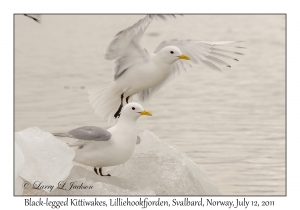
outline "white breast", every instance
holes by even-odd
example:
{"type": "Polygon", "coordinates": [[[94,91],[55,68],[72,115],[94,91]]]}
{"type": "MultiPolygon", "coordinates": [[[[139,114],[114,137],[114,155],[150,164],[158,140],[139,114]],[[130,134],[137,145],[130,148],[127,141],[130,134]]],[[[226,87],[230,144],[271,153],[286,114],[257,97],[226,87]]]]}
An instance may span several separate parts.
{"type": "Polygon", "coordinates": [[[117,80],[115,83],[118,89],[119,89],[123,92],[125,92],[125,96],[131,96],[143,90],[148,89],[161,83],[167,78],[170,72],[171,66],[170,64],[162,63],[157,64],[159,63],[152,62],[152,60],[150,60],[150,61],[142,65],[141,64],[137,65],[134,66],[130,68],[119,78],[117,80]]]}

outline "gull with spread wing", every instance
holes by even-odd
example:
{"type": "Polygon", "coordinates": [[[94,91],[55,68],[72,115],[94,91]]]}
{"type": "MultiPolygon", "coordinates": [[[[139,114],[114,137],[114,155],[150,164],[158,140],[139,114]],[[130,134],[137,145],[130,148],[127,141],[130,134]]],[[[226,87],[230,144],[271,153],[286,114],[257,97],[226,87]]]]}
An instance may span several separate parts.
{"type": "Polygon", "coordinates": [[[89,99],[97,114],[104,119],[109,121],[120,116],[124,101],[129,102],[130,97],[137,95],[139,101],[143,102],[147,100],[169,80],[175,74],[194,64],[201,62],[209,64],[213,68],[221,70],[218,65],[223,65],[227,67],[232,67],[219,57],[225,57],[237,61],[239,60],[229,54],[243,54],[234,51],[234,48],[243,48],[238,46],[231,46],[239,41],[232,41],[214,42],[194,40],[170,40],[162,42],[153,53],[149,53],[141,44],[143,35],[149,24],[156,18],[166,19],[167,16],[176,16],[172,15],[148,15],[128,28],[119,32],[112,41],[106,51],[105,58],[109,60],[115,60],[114,81],[106,86],[89,91],[89,99]]]}

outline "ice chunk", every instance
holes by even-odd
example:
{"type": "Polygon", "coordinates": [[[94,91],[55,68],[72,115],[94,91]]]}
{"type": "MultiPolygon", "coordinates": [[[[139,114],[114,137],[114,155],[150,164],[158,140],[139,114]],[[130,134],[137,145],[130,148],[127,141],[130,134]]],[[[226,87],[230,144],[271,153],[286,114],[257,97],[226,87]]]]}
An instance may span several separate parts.
{"type": "Polygon", "coordinates": [[[23,182],[22,177],[21,179],[20,174],[24,167],[25,163],[24,155],[23,154],[20,147],[19,146],[17,142],[15,142],[15,189],[14,194],[17,195],[22,195],[23,193],[23,185],[22,187],[23,182]]]}
{"type": "Polygon", "coordinates": [[[211,182],[205,170],[195,163],[184,153],[174,147],[173,146],[163,142],[150,131],[145,131],[139,135],[141,139],[141,143],[136,148],[134,156],[126,163],[109,171],[112,176],[124,177],[129,182],[133,185],[135,185],[141,189],[150,189],[154,191],[156,195],[219,195],[220,193],[216,186],[211,182]]]}
{"type": "MultiPolygon", "coordinates": [[[[68,177],[73,166],[72,160],[73,160],[75,154],[73,150],[67,146],[67,144],[60,140],[56,138],[51,134],[47,132],[42,131],[37,127],[31,127],[19,132],[15,132],[15,142],[20,148],[24,156],[25,164],[20,174],[20,177],[29,182],[34,186],[40,186],[40,190],[44,186],[55,186],[56,188],[58,182],[68,177]]],[[[46,193],[51,191],[45,187],[45,188],[46,193]]]]}
{"type": "Polygon", "coordinates": [[[89,167],[88,168],[92,170],[88,170],[84,167],[74,166],[69,177],[64,181],[60,182],[60,187],[55,189],[49,194],[40,190],[34,189],[24,190],[24,195],[95,195],[93,196],[100,195],[155,195],[155,192],[150,189],[144,189],[137,187],[127,180],[125,178],[113,176],[111,177],[103,177],[96,175],[94,171],[89,167]],[[81,187],[83,189],[77,189],[81,187]]]}
{"type": "MultiPolygon", "coordinates": [[[[220,193],[216,186],[210,180],[206,172],[200,166],[196,164],[186,155],[174,147],[168,144],[163,142],[150,131],[145,131],[139,134],[141,141],[136,147],[135,153],[131,159],[125,163],[121,165],[104,169],[104,174],[109,173],[113,176],[109,177],[102,177],[95,174],[92,167],[88,167],[74,166],[69,177],[66,179],[66,183],[62,182],[61,189],[57,188],[48,195],[219,195],[220,193]],[[75,189],[71,187],[73,181],[73,186],[91,187],[91,189],[75,189]]],[[[42,195],[47,193],[37,190],[27,190],[23,193],[27,195],[42,195]]]]}

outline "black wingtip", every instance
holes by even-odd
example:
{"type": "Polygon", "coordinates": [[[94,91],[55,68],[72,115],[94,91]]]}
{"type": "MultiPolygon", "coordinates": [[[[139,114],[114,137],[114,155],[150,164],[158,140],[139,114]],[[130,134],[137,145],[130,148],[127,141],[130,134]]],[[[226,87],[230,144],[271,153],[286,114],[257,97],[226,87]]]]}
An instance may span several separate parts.
{"type": "Polygon", "coordinates": [[[235,54],[241,55],[245,55],[243,53],[235,52],[235,54]]]}
{"type": "Polygon", "coordinates": [[[35,22],[40,23],[40,20],[36,18],[31,16],[32,15],[25,14],[23,15],[34,20],[35,22]]]}

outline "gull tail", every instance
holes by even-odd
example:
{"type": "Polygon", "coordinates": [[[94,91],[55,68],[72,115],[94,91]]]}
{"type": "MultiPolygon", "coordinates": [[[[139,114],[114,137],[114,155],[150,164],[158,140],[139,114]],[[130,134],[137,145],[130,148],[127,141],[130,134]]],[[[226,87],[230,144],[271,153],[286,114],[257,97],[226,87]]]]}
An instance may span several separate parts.
{"type": "Polygon", "coordinates": [[[112,122],[116,119],[114,119],[114,114],[116,113],[121,102],[121,94],[123,93],[116,91],[113,87],[112,82],[111,84],[100,88],[96,88],[90,91],[89,92],[89,100],[94,109],[96,114],[103,119],[109,121],[107,122],[112,122]]]}
{"type": "MultiPolygon", "coordinates": [[[[79,148],[82,148],[84,144],[84,141],[79,140],[75,139],[72,139],[58,138],[63,141],[70,147],[75,147],[79,146],[79,148]]],[[[73,138],[72,135],[71,135],[67,133],[53,133],[51,134],[57,137],[64,137],[73,138]]]]}

